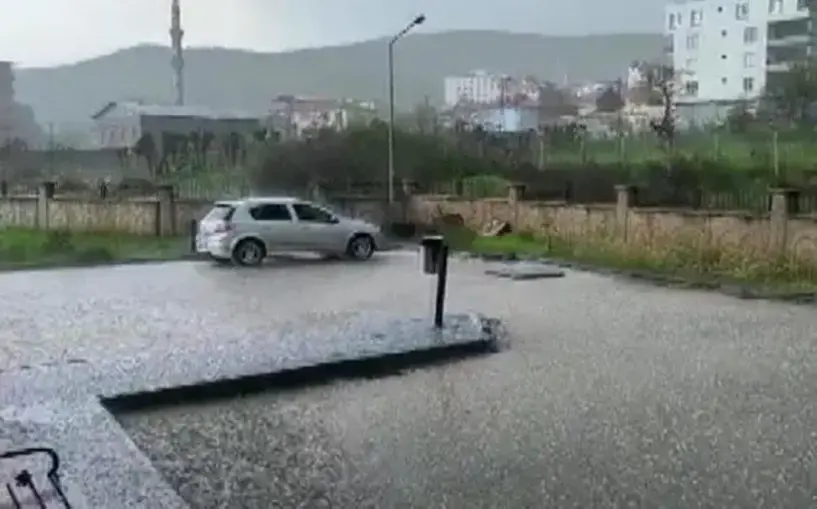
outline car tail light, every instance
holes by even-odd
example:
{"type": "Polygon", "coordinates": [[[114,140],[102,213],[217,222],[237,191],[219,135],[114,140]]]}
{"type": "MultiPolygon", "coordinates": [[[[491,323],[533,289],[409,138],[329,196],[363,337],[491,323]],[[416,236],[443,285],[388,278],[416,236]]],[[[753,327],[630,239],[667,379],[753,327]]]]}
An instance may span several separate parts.
{"type": "Polygon", "coordinates": [[[227,222],[220,222],[216,224],[214,229],[214,233],[226,233],[232,230],[233,229],[233,225],[231,223],[227,222]]]}

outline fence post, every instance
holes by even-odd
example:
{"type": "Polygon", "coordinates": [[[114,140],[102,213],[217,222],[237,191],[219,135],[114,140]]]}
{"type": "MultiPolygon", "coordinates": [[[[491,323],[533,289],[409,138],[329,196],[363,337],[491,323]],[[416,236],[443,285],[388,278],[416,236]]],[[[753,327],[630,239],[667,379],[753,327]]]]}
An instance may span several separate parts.
{"type": "Polygon", "coordinates": [[[521,183],[513,183],[509,185],[508,192],[508,203],[511,208],[512,214],[512,228],[516,231],[519,225],[519,202],[524,198],[525,185],[521,183]]]}
{"type": "Polygon", "coordinates": [[[37,201],[37,209],[36,220],[37,228],[42,229],[49,229],[49,208],[50,201],[54,198],[55,182],[47,181],[42,183],[38,186],[37,201]]]}
{"type": "Polygon", "coordinates": [[[316,181],[311,184],[309,189],[310,195],[311,200],[317,203],[326,203],[326,196],[323,187],[321,183],[316,181]]]}
{"type": "Polygon", "coordinates": [[[164,237],[175,235],[174,187],[170,185],[162,185],[157,190],[157,203],[158,221],[157,236],[164,237]]]}
{"type": "Polygon", "coordinates": [[[9,193],[8,184],[8,182],[4,179],[0,181],[0,197],[5,198],[7,198],[9,193]]]}
{"type": "Polygon", "coordinates": [[[798,191],[790,188],[773,188],[769,191],[771,195],[770,214],[770,233],[769,237],[770,243],[769,248],[771,253],[781,257],[785,255],[787,250],[787,246],[788,224],[790,216],[797,213],[798,197],[798,191]]]}
{"type": "Polygon", "coordinates": [[[403,216],[401,220],[406,223],[411,223],[414,219],[414,195],[417,189],[417,182],[413,180],[404,178],[401,182],[401,186],[403,199],[403,216]]]}
{"type": "Polygon", "coordinates": [[[630,185],[615,185],[616,199],[616,235],[618,240],[623,243],[626,243],[628,239],[628,223],[630,208],[635,205],[635,188],[630,185]]]}

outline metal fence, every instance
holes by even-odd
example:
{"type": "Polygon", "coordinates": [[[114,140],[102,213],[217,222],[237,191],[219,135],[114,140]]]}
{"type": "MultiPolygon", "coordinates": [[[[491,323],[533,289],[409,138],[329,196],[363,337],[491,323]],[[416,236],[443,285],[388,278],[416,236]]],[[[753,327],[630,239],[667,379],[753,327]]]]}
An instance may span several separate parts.
{"type": "MultiPolygon", "coordinates": [[[[771,209],[770,187],[780,187],[769,176],[740,172],[724,172],[665,168],[661,167],[635,173],[625,168],[617,169],[604,168],[531,170],[523,169],[499,177],[480,176],[435,186],[432,192],[457,195],[474,199],[507,196],[510,183],[524,184],[524,199],[535,201],[559,201],[578,204],[611,204],[616,202],[617,196],[615,188],[619,184],[633,185],[635,205],[643,207],[667,207],[703,210],[728,210],[764,213],[771,209]]],[[[797,190],[796,211],[803,214],[817,213],[817,186],[803,179],[803,184],[786,186],[797,190]]]]}

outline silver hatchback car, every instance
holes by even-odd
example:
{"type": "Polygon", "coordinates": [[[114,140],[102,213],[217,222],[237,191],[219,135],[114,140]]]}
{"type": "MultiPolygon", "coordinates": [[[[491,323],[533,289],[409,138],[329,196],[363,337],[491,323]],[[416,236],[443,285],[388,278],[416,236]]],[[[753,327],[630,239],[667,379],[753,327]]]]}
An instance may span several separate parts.
{"type": "Polygon", "coordinates": [[[231,262],[245,266],[259,265],[269,255],[276,252],[313,252],[333,257],[347,257],[358,260],[368,260],[383,243],[380,228],[368,222],[344,217],[314,203],[290,197],[255,197],[231,201],[217,201],[212,210],[199,222],[196,238],[197,251],[221,263],[231,262]]]}

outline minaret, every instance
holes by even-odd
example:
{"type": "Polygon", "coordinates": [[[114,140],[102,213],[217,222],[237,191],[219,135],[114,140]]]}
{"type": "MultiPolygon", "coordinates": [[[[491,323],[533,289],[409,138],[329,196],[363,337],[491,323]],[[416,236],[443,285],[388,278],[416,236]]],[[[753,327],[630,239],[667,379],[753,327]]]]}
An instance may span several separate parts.
{"type": "Polygon", "coordinates": [[[180,0],[172,0],[171,13],[171,27],[169,32],[171,37],[171,42],[173,54],[172,61],[172,68],[174,72],[175,105],[184,105],[184,74],[183,76],[184,64],[182,42],[184,32],[181,27],[180,0]]]}

